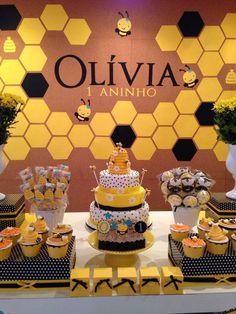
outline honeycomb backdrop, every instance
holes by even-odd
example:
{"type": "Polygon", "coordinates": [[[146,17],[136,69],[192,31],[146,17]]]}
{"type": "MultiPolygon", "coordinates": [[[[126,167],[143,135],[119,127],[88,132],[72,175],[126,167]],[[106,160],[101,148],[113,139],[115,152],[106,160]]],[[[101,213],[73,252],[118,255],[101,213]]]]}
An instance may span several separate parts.
{"type": "Polygon", "coordinates": [[[28,167],[54,165],[65,163],[69,165],[73,174],[69,194],[70,200],[69,211],[88,211],[89,205],[93,198],[91,189],[97,185],[88,165],[96,165],[97,171],[106,168],[106,162],[116,142],[122,142],[129,152],[132,168],[140,171],[144,168],[148,170],[143,185],[152,191],[148,201],[152,210],[166,210],[170,208],[164,201],[159,188],[158,176],[162,171],[179,166],[189,166],[205,171],[216,180],[214,191],[225,191],[231,188],[233,183],[231,176],[226,170],[225,165],[228,149],[224,143],[218,141],[214,128],[212,106],[219,99],[224,99],[236,94],[236,7],[235,0],[222,1],[188,0],[173,1],[169,0],[101,1],[90,0],[70,1],[25,1],[21,0],[11,1],[0,1],[0,91],[4,93],[14,93],[19,95],[26,101],[23,110],[17,117],[18,122],[12,130],[12,134],[4,148],[5,169],[0,178],[0,191],[7,193],[18,192],[20,181],[17,175],[21,169],[28,167]],[[126,17],[127,10],[132,24],[130,35],[121,36],[115,31],[121,12],[126,17]],[[87,104],[90,99],[91,114],[83,122],[74,115],[83,103],[81,99],[87,104]],[[59,74],[61,79],[67,87],[60,85],[55,70],[56,62],[64,56],[68,56],[60,63],[59,74]],[[184,80],[184,75],[191,72],[195,75],[192,86],[184,80]],[[82,84],[82,67],[77,58],[85,65],[86,76],[82,84]],[[111,68],[114,74],[111,79],[111,68]]]}

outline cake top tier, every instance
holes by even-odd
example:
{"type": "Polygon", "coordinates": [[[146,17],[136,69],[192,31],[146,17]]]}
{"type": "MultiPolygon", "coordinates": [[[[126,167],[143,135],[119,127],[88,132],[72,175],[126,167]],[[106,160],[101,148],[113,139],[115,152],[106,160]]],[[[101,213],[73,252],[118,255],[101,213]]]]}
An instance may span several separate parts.
{"type": "Polygon", "coordinates": [[[130,172],[130,168],[131,164],[129,160],[129,157],[127,151],[123,148],[121,143],[117,143],[109,159],[108,166],[108,172],[112,174],[126,174],[130,172]]]}

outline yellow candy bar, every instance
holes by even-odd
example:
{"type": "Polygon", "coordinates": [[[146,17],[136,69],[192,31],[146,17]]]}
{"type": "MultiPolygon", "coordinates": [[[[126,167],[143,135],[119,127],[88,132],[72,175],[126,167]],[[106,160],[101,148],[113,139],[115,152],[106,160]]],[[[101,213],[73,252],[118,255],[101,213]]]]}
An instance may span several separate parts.
{"type": "Polygon", "coordinates": [[[63,198],[64,194],[62,190],[58,188],[57,188],[54,195],[55,195],[56,198],[63,198]]]}
{"type": "Polygon", "coordinates": [[[34,193],[30,190],[28,189],[24,191],[24,196],[26,200],[30,200],[34,198],[34,193]]]}
{"type": "Polygon", "coordinates": [[[47,192],[44,193],[44,198],[48,200],[53,200],[54,199],[54,195],[52,191],[52,190],[49,189],[45,191],[47,192]]]}
{"type": "Polygon", "coordinates": [[[36,190],[35,192],[35,196],[36,200],[44,200],[44,196],[40,191],[36,190]]]}

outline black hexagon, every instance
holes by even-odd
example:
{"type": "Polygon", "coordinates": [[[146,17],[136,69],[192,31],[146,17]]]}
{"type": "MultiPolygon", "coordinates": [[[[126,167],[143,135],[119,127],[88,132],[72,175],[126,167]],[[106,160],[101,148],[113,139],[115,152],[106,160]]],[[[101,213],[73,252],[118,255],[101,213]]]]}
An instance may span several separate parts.
{"type": "Polygon", "coordinates": [[[16,5],[0,5],[0,29],[3,30],[16,30],[21,20],[21,16],[16,7],[14,6],[16,5]]]}
{"type": "Polygon", "coordinates": [[[127,125],[118,125],[114,130],[111,136],[111,138],[114,144],[121,142],[123,147],[126,148],[130,148],[136,138],[136,136],[131,126],[127,125]]]}
{"type": "Polygon", "coordinates": [[[196,147],[192,139],[178,139],[172,150],[175,156],[178,161],[188,161],[192,160],[193,157],[197,151],[196,147]]]}
{"type": "Polygon", "coordinates": [[[26,93],[29,97],[43,97],[45,94],[49,86],[46,80],[42,74],[40,73],[27,73],[22,84],[22,86],[26,93]]]}
{"type": "Polygon", "coordinates": [[[214,111],[212,110],[213,106],[213,103],[211,102],[202,102],[196,112],[195,115],[200,125],[205,126],[210,126],[214,125],[214,111]]]}
{"type": "Polygon", "coordinates": [[[204,27],[204,23],[198,11],[185,11],[180,19],[178,23],[178,25],[184,37],[197,37],[200,33],[203,27],[204,27]]]}

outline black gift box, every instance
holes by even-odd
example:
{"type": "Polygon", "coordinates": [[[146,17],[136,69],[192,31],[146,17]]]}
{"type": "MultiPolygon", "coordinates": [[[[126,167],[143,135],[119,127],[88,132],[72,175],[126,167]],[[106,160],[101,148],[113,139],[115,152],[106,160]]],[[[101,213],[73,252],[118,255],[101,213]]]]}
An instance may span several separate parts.
{"type": "Polygon", "coordinates": [[[212,193],[212,197],[210,201],[207,203],[206,216],[214,219],[214,221],[217,221],[222,218],[236,218],[236,201],[233,200],[226,197],[225,193],[212,193]]]}

